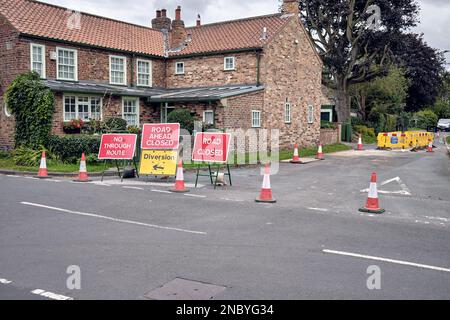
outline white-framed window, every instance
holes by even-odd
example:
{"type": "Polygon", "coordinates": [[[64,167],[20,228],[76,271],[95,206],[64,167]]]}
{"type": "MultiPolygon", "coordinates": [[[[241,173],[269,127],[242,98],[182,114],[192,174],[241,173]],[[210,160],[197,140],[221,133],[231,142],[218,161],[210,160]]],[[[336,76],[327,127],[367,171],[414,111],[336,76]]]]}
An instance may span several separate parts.
{"type": "Polygon", "coordinates": [[[314,106],[312,105],[308,105],[307,110],[307,118],[308,124],[313,124],[315,119],[314,118],[314,106]]]}
{"type": "Polygon", "coordinates": [[[148,60],[146,60],[138,59],[136,63],[137,75],[137,84],[138,86],[142,86],[151,87],[152,85],[152,62],[148,60]]]}
{"type": "Polygon", "coordinates": [[[260,128],[261,126],[261,111],[257,110],[252,110],[252,127],[255,128],[260,128]]]}
{"type": "Polygon", "coordinates": [[[100,120],[102,119],[102,98],[94,96],[76,95],[64,95],[63,100],[63,105],[64,109],[63,119],[65,122],[70,121],[74,119],[80,119],[86,122],[90,121],[91,119],[100,120]]]}
{"type": "Polygon", "coordinates": [[[180,75],[186,74],[185,73],[185,67],[184,62],[176,62],[175,65],[175,74],[180,75]]]}
{"type": "Polygon", "coordinates": [[[203,122],[208,125],[214,125],[214,111],[212,110],[205,110],[203,113],[203,122]]]}
{"type": "Polygon", "coordinates": [[[290,122],[291,124],[291,104],[287,101],[286,101],[284,106],[285,112],[285,120],[284,118],[285,123],[289,124],[290,122]]]}
{"type": "Polygon", "coordinates": [[[46,72],[45,53],[45,46],[43,45],[35,44],[31,43],[30,46],[30,70],[38,73],[43,80],[46,76],[46,72]]]}
{"type": "Polygon", "coordinates": [[[139,98],[132,98],[124,97],[122,100],[122,118],[126,120],[128,125],[131,126],[138,126],[139,124],[139,98]]]}
{"type": "Polygon", "coordinates": [[[77,67],[78,63],[77,58],[77,50],[62,48],[56,48],[57,52],[57,80],[69,80],[76,81],[78,80],[77,67]]]}
{"type": "Polygon", "coordinates": [[[235,70],[235,57],[225,57],[224,60],[224,70],[226,71],[235,70]]]}
{"type": "Polygon", "coordinates": [[[109,63],[110,77],[110,84],[122,85],[126,85],[127,83],[127,78],[126,69],[127,61],[126,57],[118,56],[110,56],[109,59],[110,65],[109,63]]]}

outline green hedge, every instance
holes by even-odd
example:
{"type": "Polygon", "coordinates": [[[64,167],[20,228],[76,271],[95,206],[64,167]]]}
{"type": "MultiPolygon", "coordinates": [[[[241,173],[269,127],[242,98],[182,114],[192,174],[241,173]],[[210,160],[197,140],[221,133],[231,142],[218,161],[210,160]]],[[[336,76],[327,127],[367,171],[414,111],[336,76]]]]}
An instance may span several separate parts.
{"type": "Polygon", "coordinates": [[[57,157],[61,160],[67,163],[76,163],[80,158],[83,152],[90,158],[95,158],[89,155],[97,155],[99,151],[101,139],[101,136],[78,135],[62,136],[54,135],[49,138],[47,145],[47,148],[57,157]]]}

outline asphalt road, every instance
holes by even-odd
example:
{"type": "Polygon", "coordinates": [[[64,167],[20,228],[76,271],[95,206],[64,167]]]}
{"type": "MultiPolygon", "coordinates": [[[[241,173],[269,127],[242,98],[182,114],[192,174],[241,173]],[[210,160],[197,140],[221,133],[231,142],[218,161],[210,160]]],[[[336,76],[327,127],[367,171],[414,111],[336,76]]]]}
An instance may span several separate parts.
{"type": "MultiPolygon", "coordinates": [[[[233,169],[233,186],[217,189],[205,186],[186,194],[167,193],[168,187],[163,184],[129,181],[122,184],[115,180],[107,180],[103,183],[77,184],[68,179],[46,180],[0,175],[0,299],[44,299],[46,294],[52,299],[146,299],[145,294],[178,278],[224,287],[213,298],[218,299],[450,299],[450,182],[449,159],[442,144],[438,143],[436,153],[384,152],[346,152],[330,156],[324,161],[301,165],[281,164],[279,172],[271,177],[276,204],[258,204],[254,202],[263,181],[258,168],[233,169]],[[381,206],[387,210],[383,215],[363,214],[357,211],[365,202],[367,194],[361,191],[369,187],[370,173],[378,172],[381,206]],[[67,267],[77,265],[81,272],[81,289],[67,289],[67,267]],[[371,290],[367,288],[368,267],[376,265],[381,271],[381,289],[371,290]]],[[[186,173],[186,183],[194,182],[193,173],[186,173]]],[[[177,289],[181,298],[186,287],[177,289]]]]}

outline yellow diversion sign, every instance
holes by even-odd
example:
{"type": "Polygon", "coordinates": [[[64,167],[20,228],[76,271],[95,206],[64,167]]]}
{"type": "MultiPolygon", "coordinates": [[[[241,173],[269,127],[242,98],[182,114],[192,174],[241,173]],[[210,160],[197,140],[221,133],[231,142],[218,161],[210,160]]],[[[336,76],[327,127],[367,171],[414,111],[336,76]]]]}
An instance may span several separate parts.
{"type": "Polygon", "coordinates": [[[176,175],[178,155],[178,150],[142,150],[139,173],[143,175],[170,175],[168,176],[176,175]]]}

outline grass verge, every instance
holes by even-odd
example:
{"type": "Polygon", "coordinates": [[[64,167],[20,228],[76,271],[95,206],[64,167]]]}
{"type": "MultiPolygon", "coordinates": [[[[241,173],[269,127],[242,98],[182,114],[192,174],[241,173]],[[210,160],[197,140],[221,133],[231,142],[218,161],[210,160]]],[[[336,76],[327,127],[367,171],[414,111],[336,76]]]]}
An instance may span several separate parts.
{"type": "MultiPolygon", "coordinates": [[[[17,171],[32,172],[38,172],[40,166],[19,166],[14,163],[13,159],[8,157],[3,157],[5,158],[0,158],[0,169],[17,171]]],[[[79,168],[79,164],[67,164],[56,162],[57,163],[47,160],[47,168],[49,172],[70,173],[78,172],[79,168]]],[[[87,164],[87,168],[88,172],[95,173],[101,172],[105,170],[104,164],[87,164]]]]}

